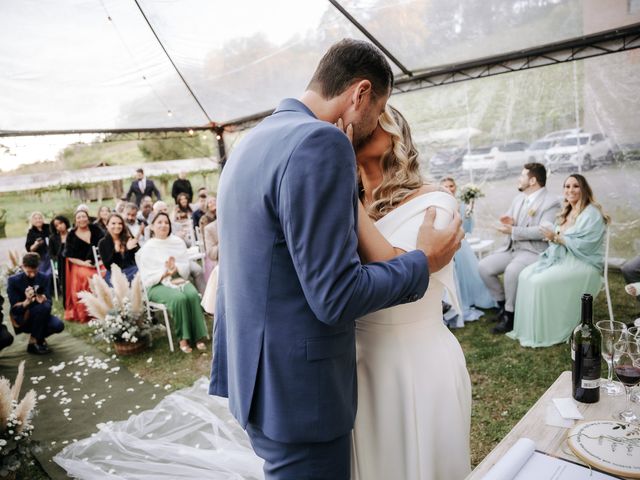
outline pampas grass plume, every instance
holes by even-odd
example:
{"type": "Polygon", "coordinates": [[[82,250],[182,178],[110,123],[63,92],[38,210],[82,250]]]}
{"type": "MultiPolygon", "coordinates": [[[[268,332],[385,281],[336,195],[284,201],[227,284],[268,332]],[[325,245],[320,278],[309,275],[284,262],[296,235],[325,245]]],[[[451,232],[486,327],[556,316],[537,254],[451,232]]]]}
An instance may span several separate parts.
{"type": "Polygon", "coordinates": [[[19,396],[24,377],[24,368],[25,362],[24,360],[19,363],[18,372],[13,386],[11,389],[11,397],[13,401],[18,401],[19,396]]]}
{"type": "Polygon", "coordinates": [[[4,429],[6,427],[9,416],[11,412],[12,405],[11,386],[9,380],[3,377],[0,377],[0,427],[4,429]]]}
{"type": "Polygon", "coordinates": [[[78,293],[78,297],[82,303],[86,306],[88,312],[93,318],[98,319],[102,319],[106,316],[110,309],[110,306],[105,304],[102,298],[96,296],[92,293],[87,291],[82,291],[78,293]]]}
{"type": "Polygon", "coordinates": [[[137,316],[141,315],[143,310],[143,296],[142,285],[140,275],[138,271],[135,276],[131,284],[131,306],[133,314],[137,316]]]}
{"type": "Polygon", "coordinates": [[[32,389],[26,394],[16,408],[15,412],[17,418],[21,423],[18,427],[18,432],[22,431],[29,423],[31,413],[35,407],[37,402],[36,399],[36,392],[32,389]]]}
{"type": "Polygon", "coordinates": [[[119,266],[114,263],[111,267],[111,281],[115,295],[121,305],[124,301],[129,295],[129,283],[126,277],[122,271],[119,266]]]}

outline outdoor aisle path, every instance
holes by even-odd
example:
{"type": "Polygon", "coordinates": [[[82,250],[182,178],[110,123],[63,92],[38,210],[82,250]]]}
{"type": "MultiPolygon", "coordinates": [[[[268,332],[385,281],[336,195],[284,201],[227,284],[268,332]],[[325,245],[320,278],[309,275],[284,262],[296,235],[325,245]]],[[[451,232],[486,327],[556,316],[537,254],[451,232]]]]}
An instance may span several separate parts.
{"type": "Polygon", "coordinates": [[[150,385],[136,377],[119,363],[117,356],[109,357],[83,341],[64,332],[50,337],[47,341],[53,350],[52,355],[38,356],[26,354],[27,336],[23,334],[16,337],[12,346],[0,352],[0,375],[9,378],[13,384],[19,362],[26,359],[25,378],[21,392],[21,398],[31,388],[35,389],[38,397],[37,415],[34,419],[34,438],[41,442],[44,450],[36,456],[43,468],[52,479],[68,479],[65,471],[52,461],[52,457],[71,442],[88,437],[99,430],[97,424],[128,419],[130,415],[152,408],[163,399],[166,393],[163,385],[150,385]]]}

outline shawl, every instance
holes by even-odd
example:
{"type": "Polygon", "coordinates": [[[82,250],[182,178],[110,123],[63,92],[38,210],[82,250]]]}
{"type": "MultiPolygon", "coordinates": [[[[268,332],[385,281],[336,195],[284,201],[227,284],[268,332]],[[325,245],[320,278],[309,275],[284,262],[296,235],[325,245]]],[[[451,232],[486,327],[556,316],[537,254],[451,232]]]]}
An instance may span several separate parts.
{"type": "Polygon", "coordinates": [[[145,288],[150,288],[159,283],[163,274],[166,270],[166,261],[173,255],[178,273],[183,279],[188,280],[190,275],[190,262],[186,246],[183,240],[173,234],[165,239],[153,238],[146,241],[145,243],[136,254],[136,261],[141,277],[142,282],[145,288]]]}
{"type": "MultiPolygon", "coordinates": [[[[604,266],[604,255],[603,242],[606,231],[606,227],[602,215],[598,209],[592,205],[588,205],[578,216],[575,223],[562,234],[565,245],[553,243],[541,254],[534,271],[538,272],[562,261],[568,255],[572,255],[581,261],[602,271],[604,266]]],[[[559,227],[556,223],[555,228],[557,232],[559,227]]]]}

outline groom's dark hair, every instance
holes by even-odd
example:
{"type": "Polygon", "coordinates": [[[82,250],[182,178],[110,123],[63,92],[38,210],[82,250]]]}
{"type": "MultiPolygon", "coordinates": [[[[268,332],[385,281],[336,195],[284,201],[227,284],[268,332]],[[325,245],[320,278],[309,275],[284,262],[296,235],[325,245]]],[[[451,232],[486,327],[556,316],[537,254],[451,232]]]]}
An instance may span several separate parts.
{"type": "Polygon", "coordinates": [[[377,97],[387,95],[393,84],[393,72],[382,52],[373,45],[367,42],[351,39],[344,39],[331,46],[322,58],[307,88],[316,92],[326,99],[334,98],[346,90],[354,81],[366,79],[372,83],[373,91],[377,97]]]}

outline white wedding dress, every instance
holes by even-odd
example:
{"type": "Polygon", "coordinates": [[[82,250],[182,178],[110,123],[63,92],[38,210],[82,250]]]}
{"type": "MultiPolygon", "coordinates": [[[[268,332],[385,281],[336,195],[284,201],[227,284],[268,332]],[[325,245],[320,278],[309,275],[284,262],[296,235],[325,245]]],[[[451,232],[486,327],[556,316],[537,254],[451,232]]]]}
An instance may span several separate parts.
{"type": "MultiPolygon", "coordinates": [[[[427,292],[420,301],[378,311],[356,320],[356,331],[358,390],[358,408],[352,441],[352,480],[463,480],[470,472],[470,451],[469,442],[471,407],[471,384],[462,350],[457,340],[443,323],[441,301],[446,288],[451,298],[457,298],[453,276],[453,264],[449,265],[431,276],[427,292]]],[[[406,251],[415,250],[418,230],[428,206],[437,206],[436,229],[449,223],[457,206],[451,196],[442,192],[433,192],[411,199],[376,222],[376,226],[391,244],[406,251]]]]}

